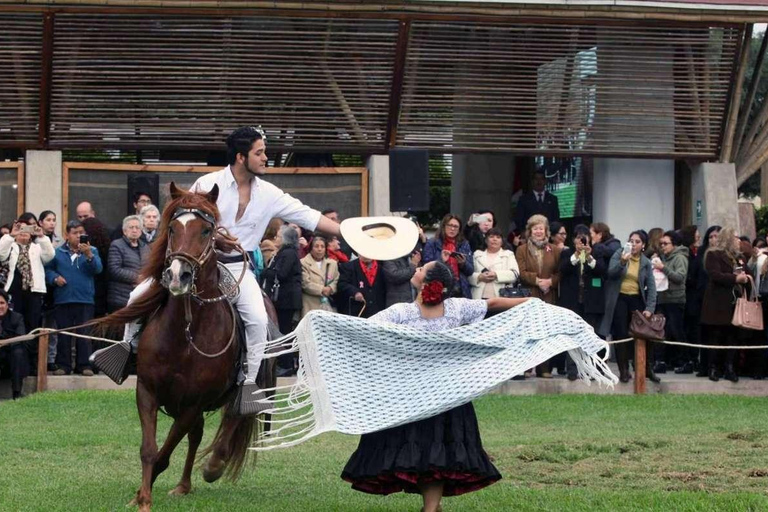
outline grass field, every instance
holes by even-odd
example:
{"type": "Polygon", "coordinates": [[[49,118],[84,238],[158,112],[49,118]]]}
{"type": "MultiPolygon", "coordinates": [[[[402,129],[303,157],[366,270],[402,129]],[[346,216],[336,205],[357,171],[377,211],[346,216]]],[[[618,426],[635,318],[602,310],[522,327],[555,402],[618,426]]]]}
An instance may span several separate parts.
{"type": "MultiPolygon", "coordinates": [[[[574,396],[487,397],[475,402],[486,447],[505,479],[483,491],[445,500],[445,511],[768,511],[768,399],[727,396],[574,396]]],[[[132,392],[49,393],[18,401],[0,403],[0,511],[41,511],[124,510],[140,482],[139,450],[140,430],[132,392]]],[[[294,448],[259,455],[258,463],[236,484],[222,481],[211,485],[203,482],[197,470],[193,478],[194,492],[186,497],[166,496],[179,479],[186,443],[180,445],[169,469],[155,484],[154,504],[155,510],[382,511],[420,510],[420,500],[414,495],[370,496],[354,492],[337,476],[356,445],[356,437],[327,434],[294,448]]],[[[219,418],[210,417],[205,439],[210,439],[219,418]]],[[[164,436],[170,421],[162,416],[160,429],[164,436]]]]}

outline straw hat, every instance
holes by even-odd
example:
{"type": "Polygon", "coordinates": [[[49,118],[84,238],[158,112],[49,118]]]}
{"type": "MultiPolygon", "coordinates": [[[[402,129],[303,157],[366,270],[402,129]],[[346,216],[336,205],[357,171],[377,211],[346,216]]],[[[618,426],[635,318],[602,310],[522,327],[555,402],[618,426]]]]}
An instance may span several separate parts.
{"type": "Polygon", "coordinates": [[[357,254],[368,258],[382,261],[396,259],[411,253],[415,248],[419,235],[417,225],[407,218],[390,216],[383,217],[359,217],[349,218],[343,221],[340,226],[342,237],[357,254]]]}

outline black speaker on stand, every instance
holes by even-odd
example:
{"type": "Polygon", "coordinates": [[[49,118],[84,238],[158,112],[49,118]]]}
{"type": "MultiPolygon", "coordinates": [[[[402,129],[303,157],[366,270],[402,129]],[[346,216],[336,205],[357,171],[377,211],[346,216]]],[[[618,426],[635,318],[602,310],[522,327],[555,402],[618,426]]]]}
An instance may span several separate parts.
{"type": "Polygon", "coordinates": [[[148,194],[151,198],[154,205],[159,205],[159,175],[154,173],[134,173],[128,174],[127,181],[128,194],[127,195],[127,214],[131,216],[134,212],[133,203],[135,193],[140,192],[148,194]]]}
{"type": "Polygon", "coordinates": [[[397,148],[389,151],[390,185],[390,212],[411,212],[428,211],[430,206],[429,181],[428,150],[397,148]]]}

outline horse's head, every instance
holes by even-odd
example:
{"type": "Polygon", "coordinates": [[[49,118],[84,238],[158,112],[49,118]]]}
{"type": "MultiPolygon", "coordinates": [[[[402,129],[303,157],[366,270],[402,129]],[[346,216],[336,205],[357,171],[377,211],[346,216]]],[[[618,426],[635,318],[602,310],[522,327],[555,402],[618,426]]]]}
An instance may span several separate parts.
{"type": "MultiPolygon", "coordinates": [[[[177,188],[173,182],[170,186],[172,202],[169,206],[172,210],[169,215],[167,227],[167,246],[165,254],[165,268],[162,274],[162,284],[173,296],[183,296],[194,292],[194,285],[199,272],[211,257],[215,257],[214,240],[217,227],[215,213],[215,206],[213,211],[201,207],[197,204],[175,200],[191,196],[191,194],[177,188]]],[[[210,203],[215,205],[220,190],[215,184],[211,192],[201,195],[210,203]]]]}

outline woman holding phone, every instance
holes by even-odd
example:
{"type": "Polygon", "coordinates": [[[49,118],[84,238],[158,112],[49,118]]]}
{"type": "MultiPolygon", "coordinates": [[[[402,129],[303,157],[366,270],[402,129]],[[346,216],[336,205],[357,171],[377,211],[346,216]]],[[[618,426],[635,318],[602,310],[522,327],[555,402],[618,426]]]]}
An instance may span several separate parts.
{"type": "Polygon", "coordinates": [[[468,278],[474,273],[474,267],[471,249],[469,244],[464,238],[461,231],[462,223],[458,216],[451,214],[447,214],[443,218],[434,237],[427,242],[424,247],[422,260],[424,264],[434,261],[440,261],[446,264],[451,270],[455,280],[451,293],[451,297],[471,298],[471,289],[468,278]]]}
{"type": "MultiPolygon", "coordinates": [[[[614,340],[629,338],[629,326],[633,311],[642,311],[644,316],[649,318],[656,309],[657,295],[651,260],[643,254],[649,237],[642,229],[631,233],[627,243],[613,254],[608,267],[605,285],[605,297],[606,303],[605,314],[597,334],[604,336],[612,335],[614,340]]],[[[616,356],[620,374],[619,381],[626,384],[632,377],[629,371],[629,360],[633,342],[616,344],[616,356]]],[[[648,378],[654,382],[661,382],[653,371],[652,344],[647,344],[648,352],[646,373],[648,378]]]]}

